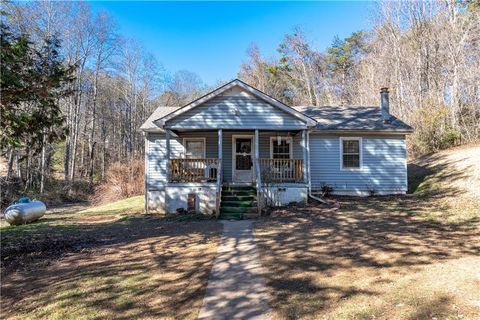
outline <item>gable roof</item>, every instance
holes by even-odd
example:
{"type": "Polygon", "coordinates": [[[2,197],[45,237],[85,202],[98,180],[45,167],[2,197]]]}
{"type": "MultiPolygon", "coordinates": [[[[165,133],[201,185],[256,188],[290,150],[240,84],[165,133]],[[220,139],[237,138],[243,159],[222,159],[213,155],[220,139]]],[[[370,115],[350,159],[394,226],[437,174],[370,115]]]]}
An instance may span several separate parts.
{"type": "Polygon", "coordinates": [[[391,115],[391,120],[386,124],[383,120],[380,107],[376,106],[367,106],[369,107],[360,106],[294,106],[296,110],[310,117],[314,118],[317,122],[316,129],[320,131],[379,131],[405,133],[413,132],[413,128],[391,115]]]}
{"type": "Polygon", "coordinates": [[[357,131],[403,133],[409,133],[413,131],[413,128],[392,115],[390,122],[386,123],[383,120],[380,107],[376,106],[298,106],[290,107],[260,91],[238,79],[235,79],[203,96],[182,107],[161,106],[156,109],[139,129],[142,131],[153,132],[164,132],[163,127],[165,122],[206,102],[234,87],[238,86],[257,97],[278,108],[306,122],[308,126],[324,132],[333,131],[343,131],[352,132],[357,131]]]}
{"type": "Polygon", "coordinates": [[[295,117],[305,122],[309,127],[313,127],[316,125],[316,121],[310,117],[300,112],[253,87],[238,79],[235,79],[226,84],[223,85],[186,105],[170,113],[158,118],[153,122],[160,127],[163,127],[167,121],[172,119],[210,100],[228,90],[236,86],[240,87],[249,93],[265,101],[271,105],[278,108],[295,117]]]}
{"type": "Polygon", "coordinates": [[[144,123],[140,126],[139,130],[143,131],[158,132],[164,132],[164,130],[162,129],[154,123],[154,121],[165,116],[166,115],[180,108],[181,107],[175,106],[174,107],[168,106],[159,106],[161,107],[157,107],[154,111],[144,123]]]}

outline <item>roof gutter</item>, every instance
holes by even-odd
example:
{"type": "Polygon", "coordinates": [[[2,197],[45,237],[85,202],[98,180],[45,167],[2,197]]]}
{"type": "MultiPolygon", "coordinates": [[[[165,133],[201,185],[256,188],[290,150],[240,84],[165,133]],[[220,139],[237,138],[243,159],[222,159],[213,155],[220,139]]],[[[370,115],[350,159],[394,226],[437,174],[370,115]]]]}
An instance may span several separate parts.
{"type": "Polygon", "coordinates": [[[409,134],[413,133],[413,129],[409,130],[377,130],[373,129],[367,130],[356,130],[336,129],[315,129],[311,132],[314,134],[333,134],[331,133],[338,134],[383,134],[402,135],[409,134]]]}

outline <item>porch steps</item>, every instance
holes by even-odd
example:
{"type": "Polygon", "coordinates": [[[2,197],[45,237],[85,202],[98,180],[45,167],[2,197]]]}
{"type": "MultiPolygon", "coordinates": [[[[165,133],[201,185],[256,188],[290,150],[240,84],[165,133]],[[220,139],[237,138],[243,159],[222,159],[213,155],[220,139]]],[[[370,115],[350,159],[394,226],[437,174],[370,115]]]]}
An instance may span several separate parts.
{"type": "Polygon", "coordinates": [[[242,201],[240,202],[247,201],[252,201],[256,200],[256,195],[254,196],[248,195],[250,196],[242,196],[228,195],[224,195],[226,196],[222,196],[221,200],[226,202],[235,201],[242,201]]]}
{"type": "Polygon", "coordinates": [[[220,219],[236,220],[240,220],[249,217],[256,216],[257,210],[257,206],[256,197],[257,193],[255,188],[251,186],[229,186],[227,185],[222,187],[222,194],[220,208],[220,219]]]}
{"type": "MultiPolygon", "coordinates": [[[[226,191],[222,191],[222,196],[251,196],[253,195],[250,191],[242,190],[237,191],[233,190],[228,190],[226,191]]],[[[256,196],[256,191],[254,191],[255,193],[256,196]]]]}

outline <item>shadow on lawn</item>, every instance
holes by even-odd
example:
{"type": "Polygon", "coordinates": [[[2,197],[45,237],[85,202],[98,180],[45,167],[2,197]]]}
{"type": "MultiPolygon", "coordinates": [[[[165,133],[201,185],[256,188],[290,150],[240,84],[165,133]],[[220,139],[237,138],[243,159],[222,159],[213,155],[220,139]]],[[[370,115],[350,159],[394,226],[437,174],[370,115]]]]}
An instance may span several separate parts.
{"type": "MultiPolygon", "coordinates": [[[[478,218],[456,224],[446,225],[438,222],[422,221],[414,218],[414,212],[421,209],[421,204],[408,198],[378,199],[340,198],[342,210],[335,212],[327,212],[319,207],[311,205],[287,216],[259,221],[256,226],[257,242],[263,254],[263,262],[266,266],[266,274],[273,298],[273,305],[285,318],[300,318],[318,314],[347,298],[360,295],[381,297],[382,293],[377,291],[379,283],[371,283],[363,291],[351,283],[335,283],[332,279],[339,274],[353,276],[360,278],[364,276],[361,270],[371,270],[378,275],[388,272],[406,275],[419,270],[423,266],[436,262],[463,256],[480,254],[480,234],[478,226],[480,222],[478,218]]],[[[441,314],[443,309],[436,308],[435,314],[441,314]]],[[[419,307],[419,318],[424,311],[419,307]]],[[[433,310],[425,305],[425,310],[433,310]]],[[[435,301],[425,302],[435,304],[435,301]]]]}
{"type": "Polygon", "coordinates": [[[408,193],[416,193],[431,199],[447,196],[455,196],[460,194],[465,191],[457,188],[440,188],[435,184],[442,183],[451,183],[457,181],[467,181],[474,169],[473,165],[465,167],[458,166],[466,161],[466,159],[444,159],[446,158],[438,153],[433,155],[427,155],[418,159],[413,162],[408,164],[407,168],[408,176],[408,193]]]}
{"type": "MultiPolygon", "coordinates": [[[[27,314],[36,318],[72,318],[81,317],[127,319],[172,317],[179,318],[194,318],[202,301],[207,280],[216,253],[215,246],[222,229],[220,224],[214,221],[180,222],[151,217],[145,217],[113,222],[88,225],[80,225],[74,230],[64,230],[56,235],[51,233],[57,229],[42,229],[33,237],[49,239],[39,246],[33,245],[30,253],[23,252],[23,259],[35,267],[44,260],[62,256],[61,260],[46,267],[42,266],[33,271],[11,272],[12,268],[7,269],[2,280],[2,308],[6,316],[20,313],[27,314]],[[60,246],[57,256],[52,246],[60,246]]],[[[2,265],[16,254],[13,247],[6,258],[2,253],[2,265]]]]}

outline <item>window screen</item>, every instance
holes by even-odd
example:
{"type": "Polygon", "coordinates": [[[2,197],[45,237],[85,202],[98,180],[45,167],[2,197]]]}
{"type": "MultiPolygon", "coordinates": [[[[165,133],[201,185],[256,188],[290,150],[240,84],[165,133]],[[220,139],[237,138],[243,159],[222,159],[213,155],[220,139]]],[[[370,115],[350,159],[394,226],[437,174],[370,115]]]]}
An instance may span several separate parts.
{"type": "Polygon", "coordinates": [[[272,155],[273,159],[290,159],[291,151],[291,144],[289,139],[281,139],[279,144],[277,138],[273,138],[275,139],[272,139],[272,155]]]}
{"type": "Polygon", "coordinates": [[[350,139],[352,140],[345,139],[343,141],[342,139],[343,155],[343,168],[360,168],[360,141],[356,139],[350,139]]]}
{"type": "Polygon", "coordinates": [[[200,159],[204,157],[204,141],[200,140],[186,140],[185,143],[185,157],[189,159],[200,159]]]}
{"type": "Polygon", "coordinates": [[[247,139],[237,138],[236,141],[236,170],[249,170],[251,169],[253,165],[252,158],[252,139],[247,139]]]}

